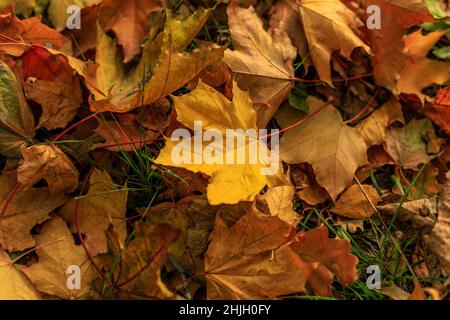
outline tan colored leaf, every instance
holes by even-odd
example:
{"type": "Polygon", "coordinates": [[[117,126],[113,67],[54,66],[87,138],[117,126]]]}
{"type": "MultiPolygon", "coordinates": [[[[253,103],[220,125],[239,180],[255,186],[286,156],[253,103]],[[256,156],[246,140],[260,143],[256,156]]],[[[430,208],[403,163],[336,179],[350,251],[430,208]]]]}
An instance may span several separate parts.
{"type": "MultiPolygon", "coordinates": [[[[353,180],[356,169],[368,163],[367,158],[367,147],[363,139],[357,129],[349,127],[343,122],[340,114],[333,106],[328,105],[316,115],[304,123],[289,130],[281,137],[280,144],[280,155],[282,159],[289,163],[298,163],[307,162],[313,167],[318,183],[326,189],[334,202],[343,190],[350,185],[353,180]]],[[[308,101],[310,108],[310,112],[313,112],[322,106],[323,102],[315,98],[310,97],[308,101]]],[[[300,119],[290,118],[279,124],[284,127],[300,119]]]]}
{"type": "Polygon", "coordinates": [[[179,235],[179,231],[168,224],[152,224],[142,222],[136,225],[136,231],[135,238],[126,249],[122,261],[122,270],[117,284],[125,291],[119,294],[126,299],[137,298],[141,299],[145,298],[150,299],[173,299],[177,296],[170,291],[162,281],[160,277],[161,268],[165,265],[167,258],[167,252],[170,245],[176,240],[179,235]]]}
{"type": "Polygon", "coordinates": [[[276,217],[263,215],[252,209],[229,229],[219,216],[216,220],[215,227],[211,237],[211,241],[205,256],[205,266],[207,286],[207,299],[261,299],[274,298],[280,295],[304,291],[306,282],[311,274],[310,267],[297,256],[290,247],[285,245],[292,230],[290,225],[276,217]]]}
{"type": "Polygon", "coordinates": [[[303,0],[298,3],[299,9],[299,15],[308,44],[310,55],[316,69],[319,75],[320,79],[332,85],[330,63],[331,54],[335,51],[339,51],[343,56],[350,60],[350,55],[355,48],[360,47],[364,49],[367,53],[371,53],[369,46],[364,43],[360,36],[358,29],[364,25],[356,15],[339,0],[303,0]]]}
{"type": "Polygon", "coordinates": [[[401,106],[399,102],[396,98],[392,97],[378,109],[374,112],[366,119],[357,125],[356,127],[364,139],[368,146],[379,145],[385,142],[386,136],[386,130],[389,125],[396,121],[404,122],[401,106]]]}
{"type": "Polygon", "coordinates": [[[43,145],[45,144],[22,148],[22,154],[25,161],[17,168],[18,180],[25,188],[29,188],[42,179],[46,180],[51,194],[56,194],[63,193],[68,194],[74,192],[78,187],[78,183],[79,175],[77,170],[68,157],[54,144],[43,145]]]}
{"type": "Polygon", "coordinates": [[[75,77],[71,77],[71,79],[57,78],[53,81],[37,80],[25,83],[24,87],[26,91],[27,98],[33,100],[41,105],[42,109],[42,114],[39,120],[39,127],[44,127],[49,130],[60,128],[64,128],[76,115],[83,101],[79,80],[75,77]]]}
{"type": "Polygon", "coordinates": [[[233,51],[227,50],[224,57],[225,61],[236,75],[236,79],[242,89],[249,90],[254,103],[262,103],[270,106],[258,116],[258,127],[264,128],[281,103],[288,97],[293,86],[293,79],[294,75],[293,62],[296,56],[296,51],[286,33],[280,29],[272,29],[266,32],[263,27],[262,22],[252,7],[248,9],[241,8],[236,0],[229,4],[227,10],[229,27],[233,42],[233,51]]]}
{"type": "Polygon", "coordinates": [[[293,197],[295,192],[293,186],[279,186],[270,189],[263,195],[263,199],[265,199],[269,208],[271,215],[277,216],[282,220],[295,227],[299,223],[300,217],[297,213],[293,208],[293,197]]]}
{"type": "MultiPolygon", "coordinates": [[[[0,245],[5,249],[11,251],[18,251],[35,246],[35,241],[31,235],[31,231],[34,226],[43,222],[49,218],[49,214],[55,209],[65,203],[68,199],[64,194],[56,194],[52,195],[47,188],[33,188],[25,191],[20,189],[16,192],[9,205],[4,216],[0,218],[0,245]]],[[[4,171],[0,177],[0,202],[3,206],[7,197],[17,183],[15,171],[4,171]]]]}
{"type": "Polygon", "coordinates": [[[97,274],[91,262],[88,258],[82,246],[78,246],[74,244],[74,240],[64,221],[57,216],[43,225],[40,235],[34,236],[37,246],[41,246],[36,251],[40,261],[28,267],[22,267],[20,268],[27,276],[39,291],[65,299],[77,299],[82,297],[90,291],[90,284],[97,274]],[[69,275],[68,270],[68,266],[77,266],[80,268],[81,280],[81,285],[80,289],[69,289],[67,284],[69,275]]]}
{"type": "Polygon", "coordinates": [[[361,189],[356,183],[349,188],[341,195],[332,211],[341,216],[349,218],[360,219],[364,219],[368,218],[374,214],[375,212],[372,206],[376,206],[381,198],[376,190],[373,186],[369,185],[363,185],[361,186],[364,191],[364,193],[361,189]]]}
{"type": "Polygon", "coordinates": [[[37,300],[41,299],[40,295],[32,284],[20,270],[18,270],[5,251],[0,247],[0,300],[37,300]]]}
{"type": "Polygon", "coordinates": [[[431,233],[424,237],[425,242],[430,249],[438,256],[440,261],[446,274],[450,275],[450,249],[449,251],[450,243],[450,173],[447,173],[446,177],[447,179],[446,183],[439,197],[438,214],[438,219],[431,233]]]}
{"type": "MultiPolygon", "coordinates": [[[[128,193],[126,189],[126,183],[123,188],[114,184],[108,172],[97,169],[92,172],[90,179],[90,186],[86,195],[82,198],[78,200],[78,222],[81,232],[86,234],[87,238],[86,243],[94,255],[98,253],[103,253],[107,251],[105,232],[111,223],[119,237],[120,244],[124,244],[127,232],[125,216],[128,193]]],[[[75,217],[77,205],[77,199],[72,199],[60,209],[60,214],[65,220],[69,222],[71,229],[75,231],[76,225],[75,217]]]]}
{"type": "Polygon", "coordinates": [[[147,16],[152,12],[156,12],[161,10],[163,6],[163,2],[159,0],[130,0],[126,1],[116,0],[102,0],[99,11],[99,23],[104,30],[113,30],[117,37],[119,44],[123,47],[124,55],[124,62],[128,62],[136,55],[141,52],[141,44],[147,34],[146,26],[147,24],[147,16]]]}

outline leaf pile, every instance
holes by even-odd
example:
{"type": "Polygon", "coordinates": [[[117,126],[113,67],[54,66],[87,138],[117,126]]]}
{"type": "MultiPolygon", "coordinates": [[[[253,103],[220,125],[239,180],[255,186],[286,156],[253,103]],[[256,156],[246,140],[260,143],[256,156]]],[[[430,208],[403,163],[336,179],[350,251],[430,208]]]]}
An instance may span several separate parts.
{"type": "Polygon", "coordinates": [[[318,299],[324,296],[339,299],[443,299],[450,293],[450,170],[450,22],[448,1],[400,0],[333,0],[209,1],[101,0],[66,1],[0,0],[0,299],[318,299]],[[180,148],[172,133],[181,131],[193,137],[182,159],[191,159],[190,165],[173,158],[180,148]],[[382,284],[373,290],[367,286],[369,266],[377,265],[382,273],[382,284]],[[232,131],[242,143],[222,150],[217,139],[232,131]],[[255,161],[245,153],[257,144],[263,153],[276,162],[255,161]],[[69,27],[68,5],[79,7],[80,29],[69,27]],[[214,137],[196,144],[199,135],[213,132],[214,137]],[[369,16],[368,8],[379,8],[381,16],[369,16]],[[369,27],[369,19],[379,19],[379,28],[369,27]],[[222,165],[217,159],[234,159],[240,160],[222,165]],[[247,135],[264,128],[266,135],[247,135]],[[196,128],[201,121],[203,133],[196,128]]]}

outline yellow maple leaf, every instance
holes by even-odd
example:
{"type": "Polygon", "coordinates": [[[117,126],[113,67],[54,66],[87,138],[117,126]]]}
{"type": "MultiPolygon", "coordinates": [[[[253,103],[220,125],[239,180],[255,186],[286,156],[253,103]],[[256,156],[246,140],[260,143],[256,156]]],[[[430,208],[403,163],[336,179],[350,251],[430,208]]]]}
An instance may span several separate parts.
{"type": "MultiPolygon", "coordinates": [[[[243,200],[252,201],[265,185],[269,184],[270,175],[261,174],[265,169],[269,170],[273,169],[259,158],[252,162],[250,154],[257,148],[260,154],[270,155],[273,160],[272,155],[265,144],[260,142],[257,136],[247,135],[248,129],[257,131],[256,120],[256,112],[253,108],[251,100],[248,93],[239,89],[235,82],[233,86],[233,100],[229,101],[217,91],[200,81],[196,89],[190,93],[180,97],[173,97],[178,116],[178,120],[189,129],[195,130],[196,123],[201,122],[202,128],[209,133],[213,130],[220,136],[225,137],[229,129],[233,130],[234,138],[233,146],[222,148],[223,144],[219,143],[216,139],[212,142],[203,142],[199,148],[190,148],[192,152],[186,154],[180,147],[178,138],[166,139],[166,145],[156,160],[160,164],[169,166],[182,167],[194,172],[200,171],[212,177],[207,188],[207,196],[210,203],[215,204],[225,203],[232,204],[243,200]],[[176,159],[181,153],[183,151],[183,156],[187,161],[176,159]]],[[[196,138],[189,138],[185,137],[183,142],[185,146],[190,146],[195,143],[196,138]]],[[[271,163],[277,166],[273,171],[278,172],[278,161],[271,163]]]]}

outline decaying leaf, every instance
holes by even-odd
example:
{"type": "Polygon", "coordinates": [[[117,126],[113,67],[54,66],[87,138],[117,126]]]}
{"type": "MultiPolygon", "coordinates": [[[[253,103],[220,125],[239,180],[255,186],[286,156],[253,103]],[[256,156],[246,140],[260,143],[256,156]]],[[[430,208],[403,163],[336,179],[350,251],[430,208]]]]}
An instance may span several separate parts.
{"type": "Polygon", "coordinates": [[[261,21],[256,14],[253,8],[245,9],[240,7],[237,1],[232,1],[227,8],[228,21],[233,43],[233,50],[227,50],[224,57],[225,61],[232,70],[240,87],[249,91],[253,102],[268,105],[269,108],[262,109],[258,117],[258,127],[264,128],[279,106],[290,94],[293,84],[294,71],[293,64],[296,52],[287,35],[283,30],[277,28],[265,31],[261,21]]]}
{"type": "Polygon", "coordinates": [[[29,188],[42,179],[47,182],[50,193],[55,194],[61,193],[66,194],[73,193],[78,187],[78,183],[79,175],[77,170],[68,157],[55,145],[49,144],[47,145],[39,145],[26,148],[22,148],[22,154],[25,161],[17,168],[18,180],[25,188],[29,188]]]}
{"type": "Polygon", "coordinates": [[[289,186],[279,186],[270,189],[264,194],[263,198],[267,203],[271,215],[277,216],[282,220],[286,222],[295,227],[299,221],[299,215],[295,211],[292,204],[293,198],[295,192],[293,187],[289,186]]]}
{"type": "MultiPolygon", "coordinates": [[[[30,232],[34,226],[43,222],[49,218],[49,214],[68,200],[64,194],[51,194],[48,188],[33,188],[28,190],[23,190],[19,189],[15,194],[8,206],[4,216],[0,218],[0,245],[5,249],[11,251],[23,250],[34,246],[35,242],[30,232]]],[[[11,170],[3,172],[0,178],[0,199],[3,206],[10,192],[14,192],[14,188],[17,184],[16,175],[16,171],[11,170]]]]}
{"type": "Polygon", "coordinates": [[[4,250],[0,248],[0,300],[37,300],[41,299],[40,294],[36,290],[32,284],[20,270],[18,270],[8,255],[4,250]]]}
{"type": "Polygon", "coordinates": [[[115,184],[108,173],[97,169],[92,172],[90,179],[90,185],[87,194],[81,199],[72,199],[65,204],[60,210],[60,214],[65,220],[69,222],[71,228],[75,231],[78,223],[81,232],[87,235],[86,245],[91,249],[93,254],[106,252],[106,239],[105,232],[111,224],[118,235],[119,243],[123,245],[127,234],[125,216],[128,193],[126,189],[126,184],[123,188],[115,184]],[[78,222],[75,220],[78,216],[78,222]]]}
{"type": "Polygon", "coordinates": [[[90,284],[97,274],[82,246],[75,245],[72,235],[62,219],[56,217],[45,223],[39,235],[34,236],[36,245],[40,247],[36,250],[40,261],[29,266],[20,268],[40,292],[66,299],[77,299],[82,297],[90,291],[90,284]],[[75,288],[71,289],[67,286],[69,274],[67,272],[69,266],[76,266],[80,268],[81,279],[81,285],[79,289],[75,288]]]}
{"type": "MultiPolygon", "coordinates": [[[[309,121],[295,127],[285,133],[280,140],[280,154],[281,158],[289,163],[298,163],[307,162],[313,167],[318,183],[327,190],[333,200],[336,200],[338,196],[345,188],[351,184],[356,169],[368,163],[367,158],[367,146],[357,129],[349,127],[343,122],[340,114],[333,106],[327,105],[316,115],[309,121]]],[[[310,112],[320,109],[324,103],[317,99],[309,98],[310,112]]],[[[280,119],[283,128],[294,122],[298,121],[298,119],[280,119]]]]}
{"type": "Polygon", "coordinates": [[[375,213],[374,207],[379,203],[380,197],[378,193],[374,187],[370,185],[362,185],[354,184],[349,188],[341,195],[332,211],[341,216],[348,217],[346,218],[364,219],[368,218],[375,213]]]}

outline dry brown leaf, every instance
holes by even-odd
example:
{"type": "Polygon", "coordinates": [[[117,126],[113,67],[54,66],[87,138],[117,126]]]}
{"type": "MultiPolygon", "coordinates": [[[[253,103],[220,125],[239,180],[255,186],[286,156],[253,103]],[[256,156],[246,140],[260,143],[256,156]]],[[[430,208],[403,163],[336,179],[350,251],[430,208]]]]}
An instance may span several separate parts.
{"type": "MultiPolygon", "coordinates": [[[[307,162],[313,167],[317,180],[321,186],[327,190],[334,202],[340,193],[351,184],[356,169],[368,163],[367,158],[367,146],[357,129],[349,127],[343,122],[340,114],[332,105],[328,105],[316,115],[302,124],[295,127],[284,133],[280,140],[280,157],[288,163],[298,163],[307,162]]],[[[310,97],[308,101],[310,108],[310,112],[313,112],[322,106],[323,102],[315,98],[310,97]]],[[[300,120],[291,117],[287,119],[282,119],[280,115],[277,119],[281,126],[285,127],[291,123],[300,120]]]]}
{"type": "Polygon", "coordinates": [[[358,47],[363,48],[366,52],[371,53],[370,47],[361,40],[359,28],[364,25],[356,15],[339,0],[303,0],[298,3],[300,19],[302,23],[312,61],[319,75],[320,79],[332,85],[330,63],[331,55],[334,51],[338,51],[346,58],[350,60],[350,56],[353,50],[358,47]]]}
{"type": "MultiPolygon", "coordinates": [[[[125,216],[128,193],[126,183],[123,188],[115,184],[107,172],[97,169],[92,172],[90,179],[90,186],[86,195],[82,198],[78,200],[78,223],[81,232],[86,234],[87,238],[86,243],[92,254],[103,253],[107,251],[105,231],[108,230],[109,225],[112,224],[116,233],[118,234],[120,244],[124,244],[127,232],[125,216]]],[[[69,222],[71,229],[75,231],[77,223],[75,217],[77,206],[77,199],[72,199],[60,209],[60,214],[65,220],[69,222]]]]}
{"type": "Polygon", "coordinates": [[[116,34],[119,44],[123,47],[124,53],[124,61],[128,62],[136,55],[140,52],[140,46],[146,35],[147,16],[152,12],[160,11],[163,7],[163,2],[159,0],[130,0],[126,1],[116,0],[103,0],[100,5],[99,23],[104,30],[112,30],[116,34]]]}
{"type": "Polygon", "coordinates": [[[248,9],[241,8],[236,0],[228,5],[227,11],[229,27],[233,43],[233,51],[229,50],[225,51],[224,59],[235,74],[240,88],[249,90],[254,103],[261,103],[270,106],[258,114],[258,127],[264,128],[282,102],[288,97],[293,86],[293,79],[294,75],[293,62],[296,56],[296,51],[286,33],[280,29],[272,29],[266,32],[263,27],[262,22],[252,7],[248,9]]]}
{"type": "Polygon", "coordinates": [[[22,148],[22,154],[25,161],[17,168],[18,180],[25,188],[29,188],[39,181],[43,179],[47,182],[51,194],[56,194],[63,193],[68,194],[74,192],[78,187],[78,183],[79,175],[77,170],[70,160],[56,145],[49,144],[47,145],[37,145],[26,148],[22,148]]]}
{"type": "Polygon", "coordinates": [[[331,284],[333,280],[333,273],[337,276],[339,280],[342,284],[347,284],[357,280],[358,276],[357,268],[358,258],[350,253],[350,242],[345,239],[332,239],[328,238],[328,229],[324,226],[306,232],[297,234],[295,241],[290,246],[294,252],[300,256],[303,260],[309,264],[312,270],[312,274],[308,281],[308,287],[320,295],[328,296],[332,294],[331,289],[331,284]]]}
{"type": "Polygon", "coordinates": [[[87,256],[82,246],[78,246],[74,244],[74,240],[64,221],[58,217],[56,217],[45,223],[40,234],[34,237],[36,241],[36,246],[40,246],[36,250],[40,261],[29,266],[20,268],[27,276],[40,292],[66,299],[77,299],[82,297],[90,291],[90,284],[97,275],[95,270],[87,256]],[[67,283],[69,266],[78,266],[80,269],[81,279],[81,285],[80,289],[69,289],[67,283]]]}
{"type": "Polygon", "coordinates": [[[404,122],[401,106],[399,102],[395,97],[392,97],[378,109],[374,112],[366,119],[357,125],[356,127],[359,131],[366,142],[368,146],[379,145],[385,142],[386,134],[386,128],[395,121],[404,122]]]}
{"type": "Polygon", "coordinates": [[[361,185],[361,187],[358,184],[354,184],[343,193],[339,198],[333,210],[332,211],[341,216],[349,218],[360,219],[365,219],[371,217],[375,212],[374,207],[372,207],[377,205],[381,198],[376,189],[371,185],[361,185]],[[360,190],[363,189],[364,191],[360,190]]]}
{"type": "Polygon", "coordinates": [[[295,191],[292,186],[280,186],[269,189],[262,197],[266,202],[269,208],[271,215],[277,216],[282,220],[286,222],[294,227],[299,223],[300,217],[297,213],[293,208],[293,199],[295,191]]]}
{"type": "Polygon", "coordinates": [[[7,253],[0,247],[0,300],[37,300],[42,299],[40,295],[32,284],[21,271],[16,268],[15,264],[11,260],[7,253]]]}
{"type": "MultiPolygon", "coordinates": [[[[65,203],[68,199],[64,194],[51,194],[48,188],[33,188],[28,190],[20,190],[16,193],[8,207],[4,216],[0,218],[0,244],[3,248],[12,252],[26,249],[35,246],[35,241],[31,235],[31,231],[34,226],[43,222],[49,218],[49,214],[55,209],[65,203]]],[[[4,204],[7,197],[13,189],[16,184],[16,171],[4,171],[0,177],[0,203],[4,204]]]]}
{"type": "Polygon", "coordinates": [[[291,226],[277,217],[264,215],[253,209],[239,220],[229,229],[220,217],[216,218],[214,230],[211,236],[211,241],[205,256],[205,273],[207,284],[207,299],[253,299],[274,298],[280,295],[304,291],[306,282],[311,274],[310,267],[297,256],[290,247],[285,245],[292,230],[291,226]]]}

